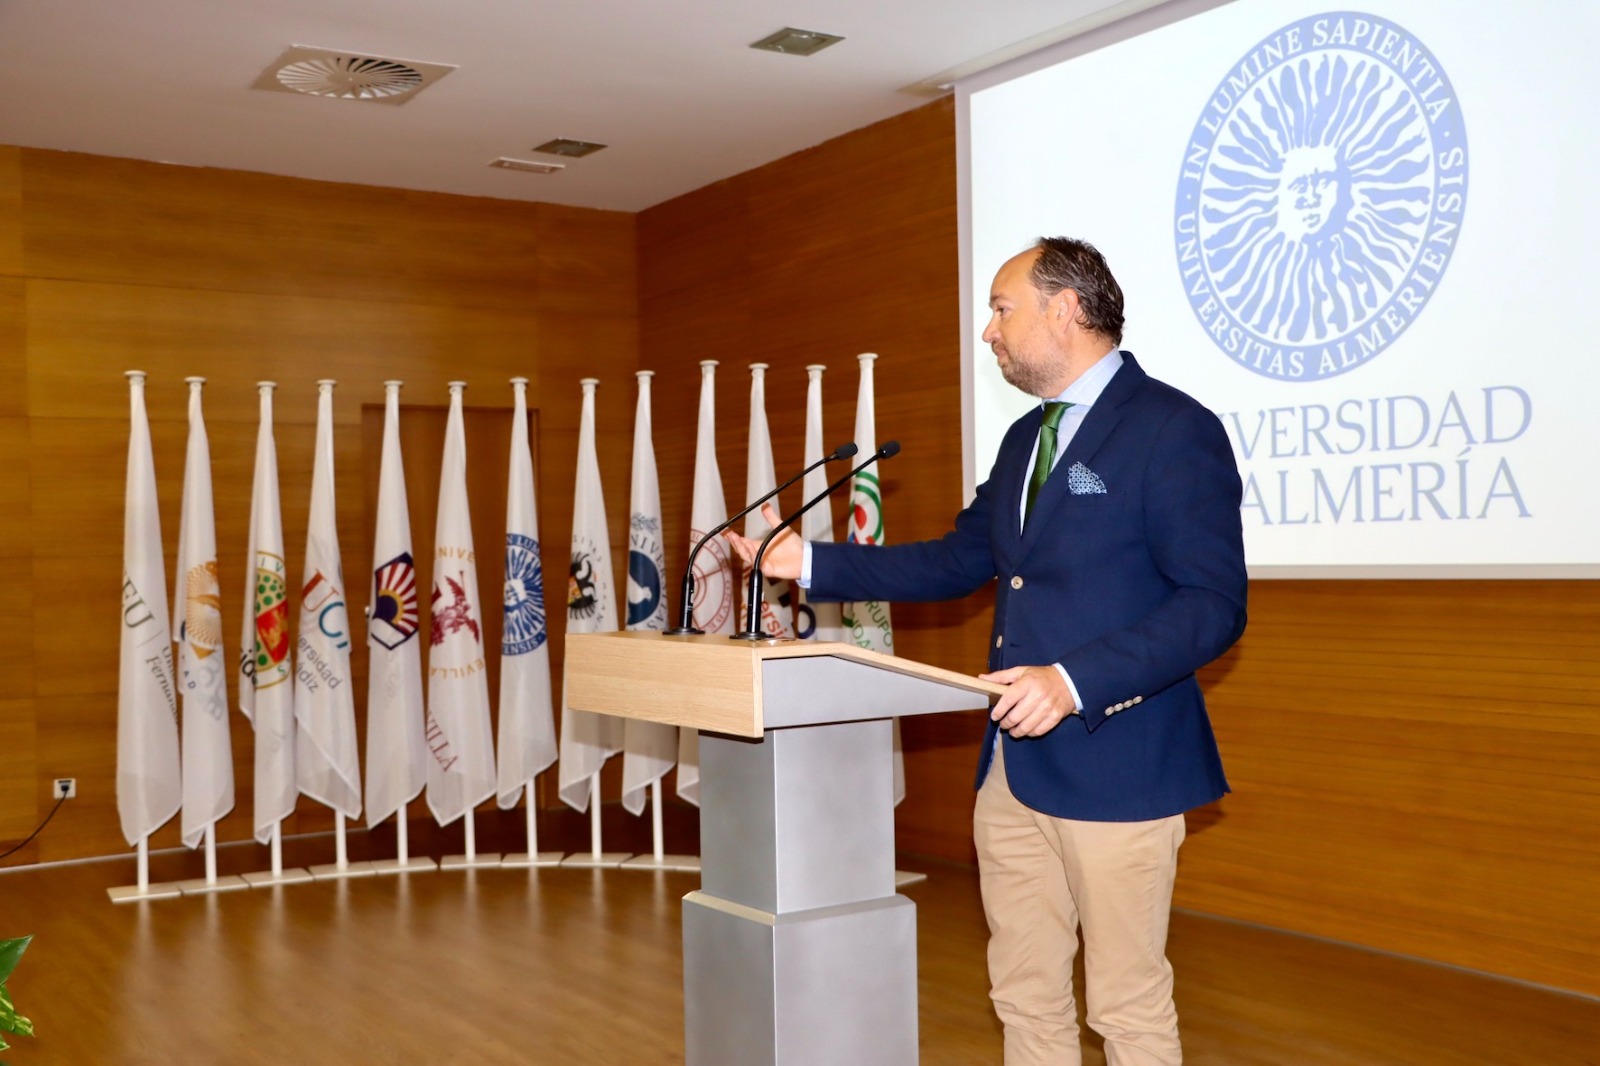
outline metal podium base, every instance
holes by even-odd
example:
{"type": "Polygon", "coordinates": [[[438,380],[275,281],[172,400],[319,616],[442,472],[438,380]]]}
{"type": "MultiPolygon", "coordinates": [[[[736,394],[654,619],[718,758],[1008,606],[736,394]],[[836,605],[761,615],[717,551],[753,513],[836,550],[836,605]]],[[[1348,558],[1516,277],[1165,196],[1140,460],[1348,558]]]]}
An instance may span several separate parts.
{"type": "Polygon", "coordinates": [[[918,1062],[915,906],[901,896],[777,916],[694,891],[684,898],[683,920],[686,1020],[686,1061],[693,1066],[914,1066],[918,1062]]]}

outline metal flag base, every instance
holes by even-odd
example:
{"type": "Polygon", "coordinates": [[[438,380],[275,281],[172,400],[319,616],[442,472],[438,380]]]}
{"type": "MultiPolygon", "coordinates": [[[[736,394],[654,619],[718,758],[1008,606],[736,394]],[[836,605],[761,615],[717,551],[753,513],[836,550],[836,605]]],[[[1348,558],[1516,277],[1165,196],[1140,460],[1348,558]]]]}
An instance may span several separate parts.
{"type": "Polygon", "coordinates": [[[631,857],[632,853],[622,852],[603,852],[598,855],[591,851],[569,855],[561,863],[561,867],[615,868],[631,857]]]}
{"type": "Polygon", "coordinates": [[[313,880],[312,874],[301,868],[287,868],[276,871],[261,871],[242,875],[243,880],[253,888],[271,887],[276,885],[305,883],[313,880]]]}
{"type": "Polygon", "coordinates": [[[135,885],[114,887],[106,889],[109,900],[114,903],[124,903],[142,900],[154,900],[176,898],[183,892],[177,883],[152,883],[142,887],[135,885]]]}
{"type": "Polygon", "coordinates": [[[337,863],[312,866],[308,869],[312,877],[317,880],[330,880],[354,877],[372,876],[376,872],[371,862],[347,862],[342,866],[337,863]]]}
{"type": "Polygon", "coordinates": [[[658,858],[653,855],[639,855],[620,863],[622,869],[660,870],[690,872],[699,872],[701,868],[700,856],[666,854],[658,858]]]}
{"type": "Polygon", "coordinates": [[[500,865],[504,868],[552,867],[561,865],[565,856],[565,852],[556,852],[520,853],[514,853],[503,856],[500,865]]]}
{"type": "Polygon", "coordinates": [[[431,857],[417,856],[403,861],[399,859],[376,860],[370,863],[374,873],[381,875],[415,872],[433,872],[438,869],[438,865],[431,857]]]}
{"type": "Polygon", "coordinates": [[[209,880],[203,878],[180,881],[175,884],[184,895],[197,895],[246,889],[250,887],[240,876],[228,875],[209,880]]]}
{"type": "Polygon", "coordinates": [[[454,869],[499,868],[503,859],[500,853],[486,852],[469,856],[464,854],[444,856],[439,863],[439,870],[454,869]]]}
{"type": "Polygon", "coordinates": [[[927,880],[928,876],[926,873],[900,870],[895,870],[895,885],[897,888],[927,880]]]}

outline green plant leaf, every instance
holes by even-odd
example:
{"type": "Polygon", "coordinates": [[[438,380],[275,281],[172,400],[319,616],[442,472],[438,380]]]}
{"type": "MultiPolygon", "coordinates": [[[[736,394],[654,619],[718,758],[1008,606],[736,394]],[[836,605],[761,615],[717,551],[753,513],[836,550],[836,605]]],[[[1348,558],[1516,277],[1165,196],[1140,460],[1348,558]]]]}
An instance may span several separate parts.
{"type": "Polygon", "coordinates": [[[19,938],[4,940],[0,940],[0,984],[3,984],[13,971],[31,940],[31,935],[19,938]]]}
{"type": "Polygon", "coordinates": [[[31,1021],[27,1018],[17,1014],[4,983],[0,983],[0,1031],[10,1032],[20,1035],[33,1036],[33,1027],[31,1021]]]}

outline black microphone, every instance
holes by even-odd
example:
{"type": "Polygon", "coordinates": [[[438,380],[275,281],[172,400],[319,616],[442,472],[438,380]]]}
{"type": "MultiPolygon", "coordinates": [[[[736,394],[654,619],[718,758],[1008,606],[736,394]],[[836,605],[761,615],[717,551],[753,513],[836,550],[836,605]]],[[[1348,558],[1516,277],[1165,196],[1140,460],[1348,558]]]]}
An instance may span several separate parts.
{"type": "Polygon", "coordinates": [[[701,549],[710,541],[761,505],[817,468],[829,462],[854,456],[859,449],[852,441],[837,446],[832,453],[817,461],[758,499],[702,537],[689,554],[682,583],[682,597],[679,626],[664,631],[668,635],[700,634],[704,632],[693,625],[692,604],[694,589],[694,561],[701,549]]]}
{"type": "Polygon", "coordinates": [[[760,568],[761,560],[768,547],[777,534],[799,519],[814,506],[830,496],[868,466],[880,460],[891,458],[900,452],[900,444],[896,441],[888,441],[870,457],[808,501],[799,509],[786,517],[765,536],[753,558],[747,582],[746,629],[730,636],[730,639],[754,640],[766,639],[767,635],[759,629],[760,606],[763,599],[763,575],[760,568]]]}

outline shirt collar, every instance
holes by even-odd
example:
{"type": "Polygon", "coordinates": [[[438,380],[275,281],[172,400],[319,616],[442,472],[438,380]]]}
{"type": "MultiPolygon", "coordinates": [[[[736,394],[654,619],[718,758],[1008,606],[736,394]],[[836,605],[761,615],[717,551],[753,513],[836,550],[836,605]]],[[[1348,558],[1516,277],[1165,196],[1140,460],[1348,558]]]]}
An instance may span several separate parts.
{"type": "Polygon", "coordinates": [[[1112,378],[1124,363],[1122,350],[1114,348],[1098,360],[1063,391],[1051,400],[1068,402],[1077,407],[1088,408],[1097,400],[1112,378]]]}

